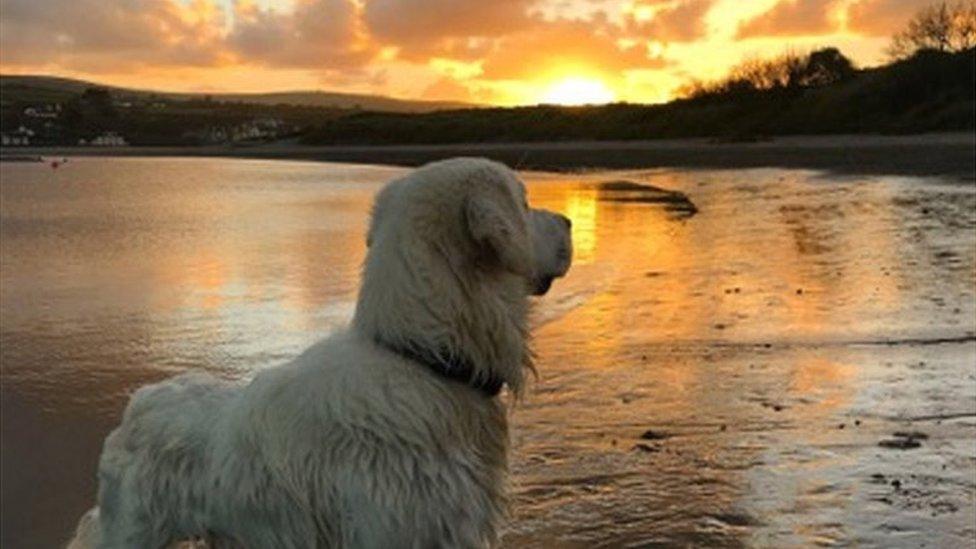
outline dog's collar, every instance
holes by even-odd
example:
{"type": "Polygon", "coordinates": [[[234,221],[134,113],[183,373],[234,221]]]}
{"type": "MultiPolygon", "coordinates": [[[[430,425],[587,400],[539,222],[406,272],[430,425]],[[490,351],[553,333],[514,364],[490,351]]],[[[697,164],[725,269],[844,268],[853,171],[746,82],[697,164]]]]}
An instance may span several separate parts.
{"type": "Polygon", "coordinates": [[[505,382],[499,377],[491,376],[486,379],[476,378],[473,366],[469,359],[462,357],[453,356],[449,353],[438,354],[420,350],[410,345],[394,345],[383,341],[377,338],[375,343],[409,360],[422,364],[436,374],[453,381],[463,383],[481,392],[488,397],[493,397],[498,395],[505,382]]]}

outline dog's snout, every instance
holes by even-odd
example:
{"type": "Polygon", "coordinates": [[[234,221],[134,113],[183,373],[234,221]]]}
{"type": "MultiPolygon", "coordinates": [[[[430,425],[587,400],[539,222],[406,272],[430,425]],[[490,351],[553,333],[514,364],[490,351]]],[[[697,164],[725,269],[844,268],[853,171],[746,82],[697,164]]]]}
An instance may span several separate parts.
{"type": "Polygon", "coordinates": [[[571,219],[566,216],[562,214],[556,214],[556,215],[561,222],[565,225],[567,229],[571,229],[572,225],[572,223],[571,219]]]}
{"type": "Polygon", "coordinates": [[[557,260],[561,262],[569,262],[571,258],[571,252],[567,246],[561,246],[557,251],[556,256],[557,260]]]}

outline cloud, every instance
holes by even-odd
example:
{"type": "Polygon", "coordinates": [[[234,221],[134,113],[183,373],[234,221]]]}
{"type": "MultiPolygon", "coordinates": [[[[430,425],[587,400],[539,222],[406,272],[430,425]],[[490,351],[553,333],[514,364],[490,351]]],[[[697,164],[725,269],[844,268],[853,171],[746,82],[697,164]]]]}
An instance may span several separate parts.
{"type": "Polygon", "coordinates": [[[227,37],[228,47],[244,61],[281,67],[328,70],[360,68],[377,55],[377,48],[369,40],[361,26],[357,5],[350,0],[296,0],[291,11],[282,12],[239,1],[234,8],[234,27],[227,37]]]}
{"type": "Polygon", "coordinates": [[[451,78],[445,77],[438,80],[425,88],[421,94],[422,98],[430,100],[440,100],[463,101],[472,102],[474,99],[468,87],[451,78]]]}
{"type": "Polygon", "coordinates": [[[563,20],[548,21],[545,25],[532,26],[532,30],[499,39],[490,53],[483,59],[481,78],[501,80],[535,80],[542,76],[560,71],[598,73],[605,76],[616,77],[629,70],[660,68],[668,63],[663,59],[649,57],[645,46],[640,43],[625,46],[618,43],[619,27],[593,20],[563,20]]]}
{"type": "Polygon", "coordinates": [[[459,59],[469,59],[483,54],[492,40],[525,29],[530,22],[527,11],[534,2],[527,0],[367,0],[364,6],[363,18],[366,27],[375,40],[384,45],[397,47],[400,58],[412,60],[421,60],[431,57],[447,57],[459,59]]]}
{"type": "Polygon", "coordinates": [[[627,28],[630,32],[645,38],[662,42],[689,42],[705,36],[707,32],[705,18],[715,3],[715,0],[639,0],[633,4],[632,9],[626,19],[627,28]]]}
{"type": "Polygon", "coordinates": [[[112,69],[150,65],[177,66],[207,66],[221,64],[228,57],[222,46],[221,29],[225,22],[225,12],[211,0],[192,0],[188,2],[173,0],[131,0],[124,2],[108,2],[101,0],[78,0],[71,2],[52,0],[0,0],[0,49],[4,66],[51,63],[91,70],[112,69]]]}
{"type": "Polygon", "coordinates": [[[904,27],[912,16],[926,4],[916,0],[861,0],[848,8],[848,28],[857,33],[870,36],[890,36],[904,27]]]}
{"type": "Polygon", "coordinates": [[[837,10],[842,8],[842,0],[781,0],[770,9],[740,26],[737,33],[737,38],[745,38],[763,36],[788,36],[830,34],[838,29],[838,22],[836,18],[837,10]]]}

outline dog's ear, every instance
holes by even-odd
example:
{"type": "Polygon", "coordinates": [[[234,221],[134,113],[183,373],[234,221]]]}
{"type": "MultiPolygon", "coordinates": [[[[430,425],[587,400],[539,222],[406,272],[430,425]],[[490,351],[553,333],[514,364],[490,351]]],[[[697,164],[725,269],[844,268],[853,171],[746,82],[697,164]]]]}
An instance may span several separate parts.
{"type": "Polygon", "coordinates": [[[465,217],[469,233],[478,246],[489,256],[497,259],[502,268],[513,273],[528,277],[533,275],[532,260],[526,222],[514,205],[510,208],[504,208],[498,202],[485,195],[477,194],[468,198],[465,207],[465,217]]]}

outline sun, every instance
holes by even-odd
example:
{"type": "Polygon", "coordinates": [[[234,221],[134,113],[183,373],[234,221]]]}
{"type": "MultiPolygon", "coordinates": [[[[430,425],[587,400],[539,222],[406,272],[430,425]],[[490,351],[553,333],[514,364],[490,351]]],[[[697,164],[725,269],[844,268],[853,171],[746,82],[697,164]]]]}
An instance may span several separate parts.
{"type": "Polygon", "coordinates": [[[608,88],[604,83],[598,80],[578,77],[571,77],[551,84],[543,93],[541,102],[547,104],[570,105],[604,104],[614,101],[616,97],[613,91],[608,88]]]}

